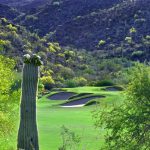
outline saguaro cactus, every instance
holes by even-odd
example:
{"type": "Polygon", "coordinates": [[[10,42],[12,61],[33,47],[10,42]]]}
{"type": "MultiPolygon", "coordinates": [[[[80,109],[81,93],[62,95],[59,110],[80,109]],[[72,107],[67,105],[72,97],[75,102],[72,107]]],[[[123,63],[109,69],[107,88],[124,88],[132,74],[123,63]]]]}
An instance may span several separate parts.
{"type": "Polygon", "coordinates": [[[39,150],[38,137],[38,133],[36,121],[36,104],[37,90],[39,70],[39,66],[42,64],[39,56],[35,55],[30,56],[28,54],[24,56],[23,78],[22,85],[22,90],[20,110],[20,125],[18,133],[18,140],[17,149],[20,150],[39,150]]]}

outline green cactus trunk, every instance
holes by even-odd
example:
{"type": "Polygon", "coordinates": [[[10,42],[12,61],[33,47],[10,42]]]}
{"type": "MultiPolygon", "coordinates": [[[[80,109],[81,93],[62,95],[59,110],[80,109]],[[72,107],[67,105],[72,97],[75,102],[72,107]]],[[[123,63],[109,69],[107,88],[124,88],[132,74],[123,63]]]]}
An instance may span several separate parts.
{"type": "Polygon", "coordinates": [[[21,102],[20,121],[20,125],[18,133],[18,142],[17,146],[18,150],[39,150],[38,139],[38,134],[36,120],[36,105],[37,89],[38,81],[39,67],[31,63],[27,64],[24,64],[23,73],[22,91],[21,102]]]}

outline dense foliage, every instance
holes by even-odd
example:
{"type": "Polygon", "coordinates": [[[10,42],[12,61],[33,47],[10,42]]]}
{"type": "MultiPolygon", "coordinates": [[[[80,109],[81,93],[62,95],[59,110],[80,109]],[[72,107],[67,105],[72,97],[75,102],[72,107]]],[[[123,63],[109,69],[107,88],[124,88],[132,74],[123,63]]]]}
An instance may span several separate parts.
{"type": "Polygon", "coordinates": [[[46,38],[41,38],[36,34],[31,33],[21,26],[12,24],[11,22],[4,18],[0,18],[0,54],[7,56],[12,57],[16,60],[17,64],[16,65],[16,69],[21,72],[22,62],[22,56],[27,53],[29,54],[32,53],[36,53],[41,56],[42,62],[43,60],[44,65],[42,69],[42,77],[51,78],[55,81],[54,85],[63,86],[60,84],[62,84],[68,79],[74,77],[80,76],[87,69],[91,69],[91,65],[89,59],[93,59],[91,56],[84,51],[79,52],[69,47],[62,48],[59,44],[59,43],[48,42],[46,38]]]}
{"type": "Polygon", "coordinates": [[[8,58],[4,57],[0,55],[0,136],[0,149],[6,150],[4,149],[9,147],[10,134],[14,131],[15,123],[15,119],[17,114],[16,111],[18,105],[20,93],[21,92],[12,90],[12,86],[14,83],[14,75],[13,71],[14,67],[14,61],[8,58]]]}
{"type": "Polygon", "coordinates": [[[116,76],[115,73],[121,70],[125,67],[129,67],[131,65],[129,61],[123,58],[121,59],[102,59],[100,55],[95,52],[91,53],[84,50],[79,50],[68,47],[60,47],[59,43],[49,42],[46,37],[41,38],[36,34],[29,32],[23,27],[13,24],[5,18],[0,18],[0,44],[1,54],[6,56],[13,57],[17,63],[15,67],[20,73],[22,65],[22,56],[27,53],[37,53],[41,58],[44,64],[42,68],[41,75],[44,86],[48,89],[55,87],[66,87],[66,86],[70,87],[88,85],[92,85],[97,81],[106,79],[111,80],[116,76]],[[44,81],[47,78],[52,78],[52,83],[44,81]],[[70,83],[73,84],[74,85],[70,85],[70,83]]]}
{"type": "Polygon", "coordinates": [[[126,92],[126,100],[125,100],[123,105],[110,109],[106,109],[102,111],[95,113],[96,121],[96,126],[101,128],[104,124],[104,128],[108,131],[105,137],[105,147],[101,149],[108,150],[117,150],[115,149],[122,150],[148,150],[150,146],[150,142],[149,144],[150,138],[150,101],[150,68],[146,66],[142,65],[138,65],[136,69],[135,68],[131,77],[129,85],[126,92]]]}

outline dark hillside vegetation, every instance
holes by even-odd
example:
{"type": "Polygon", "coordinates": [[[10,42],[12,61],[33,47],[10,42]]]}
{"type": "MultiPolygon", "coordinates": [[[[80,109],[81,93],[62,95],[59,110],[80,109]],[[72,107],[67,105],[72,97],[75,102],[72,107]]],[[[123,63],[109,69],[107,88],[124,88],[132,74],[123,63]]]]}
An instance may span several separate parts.
{"type": "Polygon", "coordinates": [[[96,11],[90,14],[78,17],[64,24],[60,27],[58,27],[56,31],[50,39],[58,41],[63,45],[72,45],[79,48],[84,48],[88,50],[103,50],[107,52],[108,56],[123,56],[128,57],[134,59],[138,58],[142,60],[145,59],[149,59],[149,49],[150,43],[149,39],[150,31],[149,27],[150,23],[150,4],[148,0],[143,1],[139,1],[135,3],[129,2],[127,3],[125,2],[109,9],[101,10],[96,11]]]}
{"type": "Polygon", "coordinates": [[[22,2],[22,6],[18,7],[18,11],[13,8],[13,9],[7,6],[2,5],[0,11],[3,17],[5,17],[16,23],[25,27],[32,32],[36,33],[40,36],[51,42],[58,42],[62,46],[68,46],[79,50],[84,49],[92,52],[102,58],[122,57],[126,57],[127,59],[136,60],[142,61],[149,60],[150,39],[150,31],[149,27],[150,23],[150,5],[149,0],[139,0],[135,1],[125,0],[108,0],[104,1],[100,0],[88,0],[84,1],[78,0],[72,0],[44,1],[38,0],[35,5],[35,1],[31,1],[27,3],[22,2]],[[24,13],[18,13],[19,10],[24,11],[24,13]]]}
{"type": "Polygon", "coordinates": [[[74,19],[75,18],[81,16],[86,15],[95,11],[99,9],[105,9],[111,7],[116,4],[123,0],[104,0],[106,1],[100,0],[92,0],[94,1],[88,0],[84,1],[80,0],[62,0],[54,1],[54,0],[48,5],[46,5],[40,9],[38,9],[33,13],[31,10],[32,16],[26,16],[22,18],[21,19],[21,24],[27,26],[31,31],[35,31],[39,33],[40,35],[44,35],[48,33],[49,32],[53,32],[58,29],[57,28],[62,26],[66,23],[68,23],[74,19]]]}
{"type": "Polygon", "coordinates": [[[143,1],[139,0],[135,2],[118,0],[105,1],[99,0],[90,1],[90,0],[83,1],[79,0],[65,0],[61,1],[50,1],[47,4],[45,0],[40,7],[34,5],[35,1],[31,1],[27,3],[22,2],[22,6],[18,7],[18,10],[9,6],[1,5],[2,7],[0,11],[2,15],[0,22],[0,32],[1,46],[3,49],[0,53],[15,58],[18,63],[16,67],[19,70],[22,63],[21,60],[22,55],[28,53],[35,53],[39,54],[44,62],[43,77],[45,85],[48,79],[52,84],[51,88],[55,82],[57,86],[70,86],[68,87],[82,86],[86,84],[97,85],[97,81],[105,79],[109,81],[117,77],[117,72],[123,69],[132,66],[132,63],[128,60],[138,60],[142,61],[149,60],[150,36],[149,21],[150,23],[149,12],[149,5],[148,0],[143,1]],[[19,13],[21,8],[25,8],[26,12],[24,13],[19,13]],[[29,10],[25,7],[30,5],[29,10]],[[48,76],[52,76],[54,81],[48,76]],[[11,18],[9,14],[14,15],[11,18]]]}
{"type": "Polygon", "coordinates": [[[142,0],[132,1],[128,0],[124,1],[119,0],[117,1],[112,0],[102,1],[95,0],[93,1],[83,1],[79,0],[71,1],[73,0],[65,1],[61,1],[53,2],[38,9],[31,10],[28,14],[22,16],[15,20],[24,26],[31,31],[35,32],[41,36],[46,35],[46,38],[50,41],[55,41],[59,42],[63,46],[68,46],[74,47],[80,49],[84,49],[92,51],[100,51],[98,55],[105,55],[105,57],[126,57],[133,60],[138,60],[142,61],[149,59],[149,47],[150,43],[149,39],[150,31],[149,27],[150,23],[150,5],[149,0],[142,0]]]}
{"type": "Polygon", "coordinates": [[[15,7],[19,6],[22,6],[30,3],[34,1],[37,1],[35,0],[0,0],[0,3],[5,4],[11,6],[17,6],[15,7]]]}
{"type": "Polygon", "coordinates": [[[42,69],[42,80],[45,84],[48,89],[54,87],[54,86],[58,86],[63,87],[61,86],[69,85],[74,81],[76,82],[75,86],[79,85],[82,86],[86,84],[88,79],[90,81],[97,73],[96,68],[93,67],[93,64],[95,64],[95,60],[93,56],[82,50],[78,51],[69,47],[62,47],[57,43],[47,41],[47,39],[43,38],[41,38],[36,34],[27,31],[25,28],[18,25],[13,24],[5,18],[1,18],[0,21],[0,54],[9,57],[13,58],[17,62],[16,65],[15,70],[16,68],[19,72],[21,70],[22,64],[22,56],[27,53],[35,53],[41,56],[42,59],[44,63],[44,67],[42,69]]]}
{"type": "Polygon", "coordinates": [[[20,15],[20,13],[15,9],[6,5],[0,4],[0,17],[4,17],[11,20],[15,19],[16,17],[20,15]]]}
{"type": "Polygon", "coordinates": [[[0,3],[6,5],[10,6],[11,7],[16,8],[20,11],[23,12],[23,10],[26,14],[28,10],[29,11],[33,9],[37,9],[35,8],[40,7],[46,5],[47,3],[51,3],[52,0],[0,0],[0,3]]]}

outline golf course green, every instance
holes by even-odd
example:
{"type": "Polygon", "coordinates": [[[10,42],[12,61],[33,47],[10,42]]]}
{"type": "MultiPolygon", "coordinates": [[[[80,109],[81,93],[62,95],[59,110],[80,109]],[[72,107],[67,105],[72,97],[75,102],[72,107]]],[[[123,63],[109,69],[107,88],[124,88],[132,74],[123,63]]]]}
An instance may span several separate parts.
{"type": "MultiPolygon", "coordinates": [[[[103,138],[105,130],[101,129],[96,129],[94,125],[94,120],[92,117],[92,112],[98,109],[103,109],[104,105],[109,105],[113,104],[113,105],[121,103],[123,99],[123,95],[122,91],[117,91],[115,90],[111,91],[105,90],[105,87],[79,87],[77,88],[67,88],[63,89],[63,91],[75,93],[73,97],[68,100],[51,100],[49,96],[59,93],[54,91],[44,96],[38,100],[37,105],[37,117],[39,136],[40,149],[43,150],[58,150],[58,148],[62,145],[61,128],[63,126],[64,126],[77,134],[80,138],[80,144],[78,148],[78,150],[86,149],[87,150],[98,150],[104,142],[104,138],[103,138]],[[104,96],[99,98],[98,97],[87,102],[88,104],[92,101],[98,102],[97,105],[90,105],[81,107],[77,107],[65,108],[61,107],[61,104],[64,104],[69,101],[74,101],[85,97],[92,96],[90,95],[100,96],[104,96]]],[[[13,140],[13,145],[15,145],[16,134],[14,139],[13,140]]]]}

